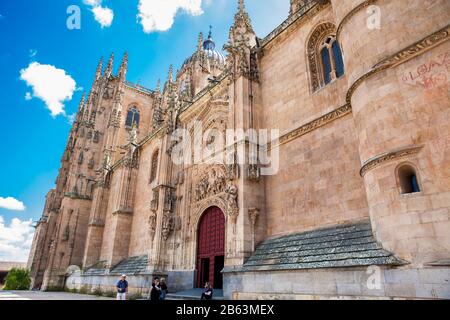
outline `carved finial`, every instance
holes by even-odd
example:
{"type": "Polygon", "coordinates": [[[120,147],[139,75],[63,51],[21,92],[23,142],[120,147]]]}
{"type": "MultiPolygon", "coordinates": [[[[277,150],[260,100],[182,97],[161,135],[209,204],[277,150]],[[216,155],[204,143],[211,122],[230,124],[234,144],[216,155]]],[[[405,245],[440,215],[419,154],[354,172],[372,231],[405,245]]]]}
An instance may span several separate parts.
{"type": "Polygon", "coordinates": [[[158,93],[162,92],[161,91],[161,81],[162,80],[158,79],[155,91],[158,93]]]}
{"type": "Polygon", "coordinates": [[[105,73],[105,77],[108,78],[112,75],[112,72],[114,60],[114,53],[111,53],[107,67],[105,73]]]}
{"type": "Polygon", "coordinates": [[[203,46],[203,34],[201,31],[198,38],[198,45],[197,50],[200,51],[202,50],[203,46]]]}
{"type": "Polygon", "coordinates": [[[79,105],[79,111],[83,109],[85,105],[86,91],[84,91],[81,99],[79,105]]]}
{"type": "MultiPolygon", "coordinates": [[[[247,36],[251,35],[252,41],[256,39],[256,36],[252,26],[252,24],[249,16],[245,9],[244,0],[239,0],[239,7],[237,12],[234,18],[234,23],[230,30],[229,40],[229,44],[233,45],[238,37],[241,42],[243,40],[245,33],[247,36]]],[[[252,42],[251,46],[255,45],[252,42]]]]}
{"type": "Polygon", "coordinates": [[[125,52],[124,56],[123,57],[119,72],[120,77],[123,79],[125,78],[128,66],[128,52],[125,52]]]}
{"type": "Polygon", "coordinates": [[[173,81],[173,65],[170,65],[169,69],[168,80],[171,84],[173,81]]]}
{"type": "Polygon", "coordinates": [[[103,66],[103,57],[101,57],[98,64],[96,71],[96,75],[95,78],[96,80],[100,78],[102,74],[103,66]]]}
{"type": "Polygon", "coordinates": [[[209,30],[208,39],[212,39],[212,28],[213,28],[211,24],[209,27],[209,30]]]}
{"type": "Polygon", "coordinates": [[[133,145],[137,144],[138,134],[138,127],[136,123],[134,122],[133,121],[132,127],[129,133],[129,143],[133,145]]]}
{"type": "Polygon", "coordinates": [[[238,0],[239,12],[243,13],[245,10],[245,5],[244,0],[238,0]]]}

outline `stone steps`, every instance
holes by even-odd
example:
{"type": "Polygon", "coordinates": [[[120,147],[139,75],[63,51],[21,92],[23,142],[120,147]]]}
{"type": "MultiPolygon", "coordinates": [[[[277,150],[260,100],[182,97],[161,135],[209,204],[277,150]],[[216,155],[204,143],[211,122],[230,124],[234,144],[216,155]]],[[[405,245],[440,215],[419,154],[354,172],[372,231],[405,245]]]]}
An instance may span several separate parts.
{"type": "MultiPolygon", "coordinates": [[[[170,293],[166,296],[166,300],[185,301],[197,301],[201,299],[201,297],[203,290],[201,289],[194,289],[190,290],[176,293],[170,293]]],[[[216,289],[214,292],[213,300],[224,300],[223,295],[223,290],[216,289]]]]}

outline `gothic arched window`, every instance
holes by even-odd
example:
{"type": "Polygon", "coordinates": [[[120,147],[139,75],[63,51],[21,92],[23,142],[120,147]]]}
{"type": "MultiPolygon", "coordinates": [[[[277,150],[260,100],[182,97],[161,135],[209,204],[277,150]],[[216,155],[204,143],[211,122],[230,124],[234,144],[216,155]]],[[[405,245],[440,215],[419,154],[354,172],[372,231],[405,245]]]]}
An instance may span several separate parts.
{"type": "Polygon", "coordinates": [[[140,116],[139,112],[136,107],[131,107],[128,111],[125,126],[129,128],[130,128],[134,125],[139,128],[140,116]]]}
{"type": "Polygon", "coordinates": [[[159,156],[159,150],[156,150],[153,154],[151,161],[151,168],[150,179],[150,183],[152,183],[156,180],[158,168],[159,156]]]}
{"type": "Polygon", "coordinates": [[[311,36],[307,46],[309,64],[311,76],[311,83],[313,92],[328,84],[334,80],[344,75],[344,64],[341,49],[335,35],[335,26],[331,23],[324,23],[317,27],[311,36]]]}

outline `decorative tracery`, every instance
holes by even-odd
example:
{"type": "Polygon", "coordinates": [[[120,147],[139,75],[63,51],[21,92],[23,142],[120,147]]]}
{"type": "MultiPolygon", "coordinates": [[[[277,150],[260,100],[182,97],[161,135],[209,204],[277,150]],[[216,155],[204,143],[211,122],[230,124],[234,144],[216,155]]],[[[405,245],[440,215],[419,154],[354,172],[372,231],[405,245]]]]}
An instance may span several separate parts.
{"type": "Polygon", "coordinates": [[[336,29],[333,23],[323,23],[316,28],[309,40],[307,48],[307,52],[310,70],[312,90],[314,92],[338,78],[344,75],[344,64],[341,49],[336,38],[336,29]]]}

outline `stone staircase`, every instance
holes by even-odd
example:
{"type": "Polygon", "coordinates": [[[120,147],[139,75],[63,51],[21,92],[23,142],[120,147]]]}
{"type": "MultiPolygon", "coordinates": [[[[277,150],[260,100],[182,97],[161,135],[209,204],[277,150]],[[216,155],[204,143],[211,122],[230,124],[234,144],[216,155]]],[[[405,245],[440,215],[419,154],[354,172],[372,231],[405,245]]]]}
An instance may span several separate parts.
{"type": "MultiPolygon", "coordinates": [[[[185,291],[181,292],[175,293],[170,293],[166,296],[166,300],[185,301],[193,301],[200,300],[203,290],[204,289],[194,289],[185,291]]],[[[223,295],[223,290],[216,289],[214,292],[213,300],[224,300],[223,295]]]]}

